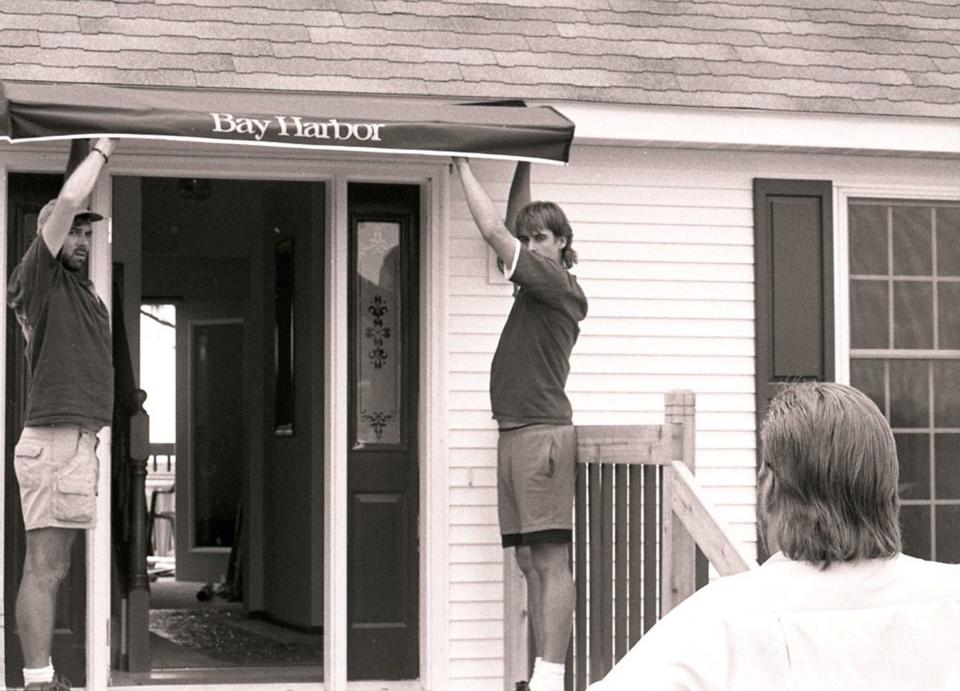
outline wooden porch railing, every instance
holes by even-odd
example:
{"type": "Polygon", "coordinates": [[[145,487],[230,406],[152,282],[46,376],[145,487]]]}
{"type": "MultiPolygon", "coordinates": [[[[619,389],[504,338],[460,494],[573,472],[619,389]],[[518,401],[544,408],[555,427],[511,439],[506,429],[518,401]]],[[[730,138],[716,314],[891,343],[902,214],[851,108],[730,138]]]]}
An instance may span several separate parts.
{"type": "MultiPolygon", "coordinates": [[[[756,567],[756,562],[738,545],[694,479],[695,395],[687,390],[666,393],[663,425],[614,426],[578,426],[578,470],[572,557],[577,593],[573,635],[567,662],[567,689],[581,691],[604,675],[652,625],[706,581],[705,556],[720,575],[728,575],[756,567]]],[[[528,624],[523,580],[512,558],[504,560],[505,578],[504,689],[513,691],[516,681],[529,678],[528,624]]]]}
{"type": "Polygon", "coordinates": [[[150,443],[148,448],[149,454],[147,469],[148,475],[164,475],[172,477],[175,472],[176,456],[176,443],[150,443]]]}

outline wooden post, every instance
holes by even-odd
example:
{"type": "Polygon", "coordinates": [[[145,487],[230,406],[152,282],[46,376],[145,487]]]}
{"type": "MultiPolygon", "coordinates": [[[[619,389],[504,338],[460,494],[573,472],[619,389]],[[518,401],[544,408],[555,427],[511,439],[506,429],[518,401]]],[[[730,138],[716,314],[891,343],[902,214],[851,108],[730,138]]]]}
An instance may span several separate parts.
{"type": "MultiPolygon", "coordinates": [[[[661,571],[661,618],[696,590],[696,543],[673,511],[675,488],[674,470],[668,465],[663,470],[661,509],[662,514],[661,571]]],[[[693,473],[695,464],[695,394],[690,391],[671,391],[665,395],[665,422],[674,441],[675,460],[681,461],[693,473]]]]}
{"type": "Polygon", "coordinates": [[[505,550],[503,566],[504,586],[504,691],[514,691],[516,682],[527,680],[529,675],[529,642],[528,638],[529,618],[526,583],[514,556],[513,550],[505,550]]]}
{"type": "Polygon", "coordinates": [[[127,668],[129,672],[147,672],[151,668],[149,641],[149,584],[146,565],[146,508],[145,489],[146,467],[149,456],[149,416],[142,407],[147,395],[142,389],[137,389],[137,410],[130,418],[130,442],[129,459],[131,467],[130,508],[130,536],[127,593],[127,630],[128,634],[127,649],[128,653],[127,668]]]}

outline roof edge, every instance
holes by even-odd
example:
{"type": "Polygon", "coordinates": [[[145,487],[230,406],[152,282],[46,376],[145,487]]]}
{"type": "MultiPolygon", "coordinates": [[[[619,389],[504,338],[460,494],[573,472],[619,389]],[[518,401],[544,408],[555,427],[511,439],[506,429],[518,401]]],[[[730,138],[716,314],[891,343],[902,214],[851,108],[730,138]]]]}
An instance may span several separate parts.
{"type": "Polygon", "coordinates": [[[575,143],[618,144],[739,149],[788,149],[794,151],[933,154],[943,156],[960,155],[960,122],[947,118],[805,113],[647,106],[629,106],[564,102],[549,102],[553,107],[576,124],[575,143]]]}

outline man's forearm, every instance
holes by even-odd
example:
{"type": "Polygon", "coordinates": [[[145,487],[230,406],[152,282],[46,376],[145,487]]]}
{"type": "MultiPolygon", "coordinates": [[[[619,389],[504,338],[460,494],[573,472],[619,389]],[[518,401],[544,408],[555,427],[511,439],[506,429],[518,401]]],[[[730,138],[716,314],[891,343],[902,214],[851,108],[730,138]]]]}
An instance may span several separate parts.
{"type": "Polygon", "coordinates": [[[495,251],[500,259],[506,262],[511,261],[515,250],[515,239],[508,230],[492,201],[480,184],[473,173],[468,161],[462,158],[454,158],[456,163],[470,212],[483,238],[495,251]]]}
{"type": "Polygon", "coordinates": [[[69,175],[58,195],[56,204],[41,230],[43,239],[53,256],[57,256],[70,230],[76,213],[81,210],[85,201],[92,191],[99,176],[113,151],[113,142],[105,138],[100,138],[86,156],[69,175]]]}
{"type": "Polygon", "coordinates": [[[112,141],[107,139],[99,139],[65,182],[58,198],[68,204],[75,210],[80,208],[91,192],[112,151],[112,141]]]}

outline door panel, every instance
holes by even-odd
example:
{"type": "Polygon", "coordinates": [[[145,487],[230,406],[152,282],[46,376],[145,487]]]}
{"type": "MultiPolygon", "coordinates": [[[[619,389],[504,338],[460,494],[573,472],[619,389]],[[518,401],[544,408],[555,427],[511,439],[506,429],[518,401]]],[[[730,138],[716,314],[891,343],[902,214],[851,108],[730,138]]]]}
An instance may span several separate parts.
{"type": "Polygon", "coordinates": [[[417,239],[419,212],[419,188],[414,186],[351,184],[348,191],[350,227],[350,403],[348,471],[349,512],[348,519],[349,562],[348,567],[348,679],[401,679],[418,677],[418,469],[417,465],[418,299],[417,239]]]}
{"type": "MultiPolygon", "coordinates": [[[[6,372],[7,376],[5,502],[5,600],[6,624],[5,651],[6,681],[9,686],[22,685],[23,659],[14,613],[25,551],[25,538],[19,500],[19,490],[13,467],[14,449],[22,427],[25,403],[27,375],[22,333],[12,312],[7,310],[7,335],[6,372]]],[[[81,536],[74,544],[70,571],[59,592],[56,613],[53,649],[53,656],[57,669],[78,686],[85,682],[85,622],[86,596],[85,541],[81,536]]],[[[8,277],[35,236],[37,214],[44,203],[57,195],[62,184],[62,176],[13,173],[9,178],[8,231],[8,277]]]]}
{"type": "Polygon", "coordinates": [[[177,487],[188,489],[177,493],[177,535],[176,546],[177,580],[219,582],[226,576],[229,554],[236,537],[234,531],[241,494],[242,479],[245,473],[248,443],[246,419],[244,415],[243,357],[244,329],[241,319],[228,317],[234,312],[230,305],[185,305],[177,310],[178,353],[188,353],[187,359],[177,358],[178,378],[187,385],[178,389],[186,392],[187,398],[182,408],[187,414],[177,418],[177,448],[185,450],[178,454],[177,487]]]}

